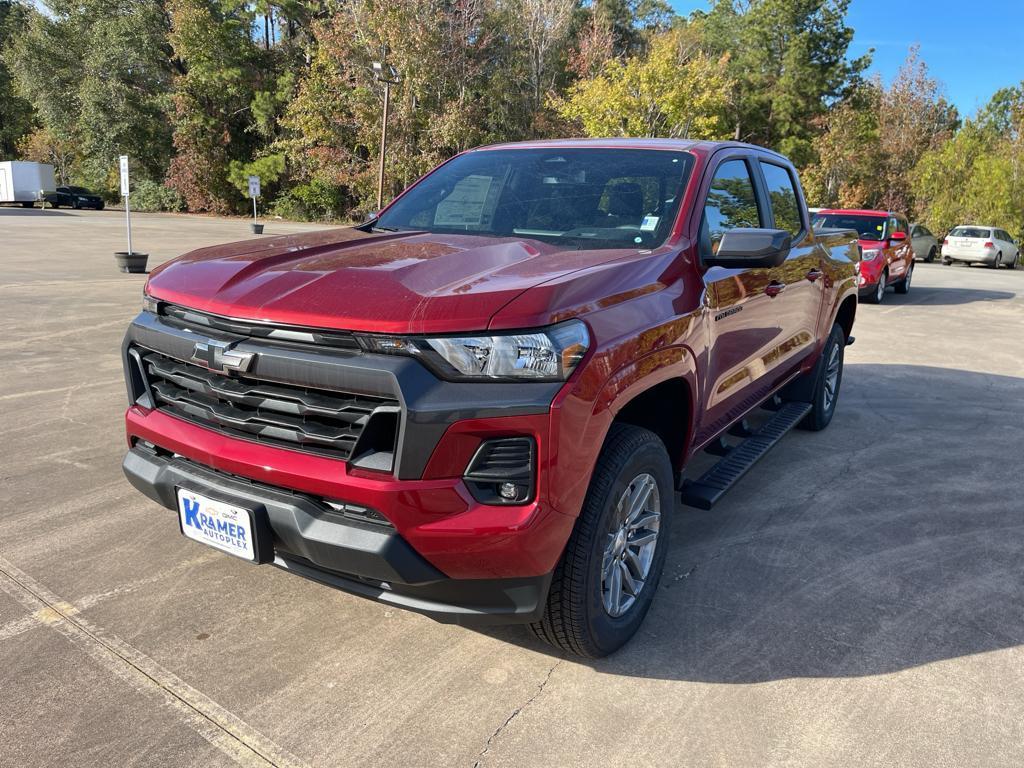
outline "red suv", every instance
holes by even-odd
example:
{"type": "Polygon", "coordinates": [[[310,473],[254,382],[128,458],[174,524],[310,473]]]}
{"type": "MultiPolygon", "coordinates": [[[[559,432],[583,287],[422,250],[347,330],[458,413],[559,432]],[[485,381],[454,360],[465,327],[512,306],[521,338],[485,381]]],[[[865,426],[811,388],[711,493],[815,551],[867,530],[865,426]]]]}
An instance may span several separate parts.
{"type": "Polygon", "coordinates": [[[453,622],[529,622],[538,636],[566,650],[595,657],[613,651],[636,632],[657,590],[677,501],[707,509],[793,426],[822,430],[835,413],[856,307],[854,232],[814,232],[792,164],[774,152],[743,144],[650,139],[544,142],[481,148],[456,157],[429,174],[362,227],[243,242],[194,251],[154,270],[122,348],[128,387],[126,476],[139,490],[175,512],[183,535],[251,562],[268,563],[346,590],[453,622]],[[682,471],[693,453],[705,448],[727,454],[708,473],[683,481],[682,471]],[[754,431],[743,418],[764,404],[766,422],[754,431]]]}
{"type": "Polygon", "coordinates": [[[909,235],[909,225],[905,216],[887,211],[849,209],[825,209],[816,213],[813,224],[816,229],[827,228],[851,229],[857,232],[862,255],[858,268],[858,286],[860,298],[869,303],[882,303],[887,286],[892,285],[897,293],[906,294],[910,289],[915,259],[909,235]]]}

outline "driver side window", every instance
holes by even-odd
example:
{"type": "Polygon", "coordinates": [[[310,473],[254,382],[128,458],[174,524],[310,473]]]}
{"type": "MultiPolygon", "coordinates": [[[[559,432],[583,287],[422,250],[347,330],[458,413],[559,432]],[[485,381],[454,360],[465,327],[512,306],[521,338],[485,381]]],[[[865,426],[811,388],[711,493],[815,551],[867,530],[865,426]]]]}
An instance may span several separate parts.
{"type": "Polygon", "coordinates": [[[701,228],[701,252],[706,255],[715,254],[725,233],[732,229],[744,227],[758,228],[764,225],[750,169],[746,161],[738,159],[724,162],[717,169],[708,192],[703,212],[701,228]]]}

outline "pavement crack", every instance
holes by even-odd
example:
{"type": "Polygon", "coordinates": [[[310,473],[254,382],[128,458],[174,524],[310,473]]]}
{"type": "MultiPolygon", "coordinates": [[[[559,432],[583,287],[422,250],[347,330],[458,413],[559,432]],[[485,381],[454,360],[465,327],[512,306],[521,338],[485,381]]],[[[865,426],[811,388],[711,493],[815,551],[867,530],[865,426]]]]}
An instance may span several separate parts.
{"type": "Polygon", "coordinates": [[[485,757],[500,734],[524,711],[542,694],[556,668],[561,665],[564,659],[559,659],[549,669],[537,689],[523,704],[518,707],[491,733],[473,765],[473,768],[481,768],[485,757]]]}

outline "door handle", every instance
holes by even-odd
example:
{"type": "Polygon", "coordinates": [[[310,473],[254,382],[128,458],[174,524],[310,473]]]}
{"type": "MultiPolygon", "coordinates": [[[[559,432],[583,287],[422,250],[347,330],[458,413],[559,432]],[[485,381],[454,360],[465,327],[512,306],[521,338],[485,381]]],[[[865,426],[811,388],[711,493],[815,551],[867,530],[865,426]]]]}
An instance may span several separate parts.
{"type": "Polygon", "coordinates": [[[825,275],[822,270],[815,268],[807,272],[806,278],[813,283],[825,275]]]}
{"type": "Polygon", "coordinates": [[[786,287],[786,283],[776,282],[772,282],[766,287],[765,292],[769,297],[773,298],[779,295],[786,287]]]}

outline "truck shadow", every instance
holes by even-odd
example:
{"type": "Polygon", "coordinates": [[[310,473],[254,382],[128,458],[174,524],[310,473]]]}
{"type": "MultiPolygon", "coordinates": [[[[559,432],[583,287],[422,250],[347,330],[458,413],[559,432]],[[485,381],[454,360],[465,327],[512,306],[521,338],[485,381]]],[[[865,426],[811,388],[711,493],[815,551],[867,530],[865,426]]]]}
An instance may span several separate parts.
{"type": "MultiPolygon", "coordinates": [[[[1002,301],[1015,299],[1017,293],[1010,291],[948,287],[913,286],[911,291],[905,295],[896,294],[891,292],[886,294],[883,309],[887,306],[898,306],[902,304],[912,304],[924,306],[946,306],[961,305],[986,301],[1002,301]]],[[[873,311],[873,307],[864,307],[863,311],[873,311]]]]}
{"type": "MultiPolygon", "coordinates": [[[[672,546],[657,597],[638,635],[620,653],[588,664],[607,674],[722,683],[752,683],[796,677],[844,677],[883,674],[938,661],[1013,647],[1024,642],[1024,491],[1018,467],[1024,455],[1020,441],[1024,419],[1024,379],[921,366],[860,364],[847,366],[839,410],[830,428],[820,433],[793,432],[710,513],[679,506],[673,522],[672,546]]],[[[488,633],[547,653],[556,653],[515,627],[491,629],[488,633]]]]}

